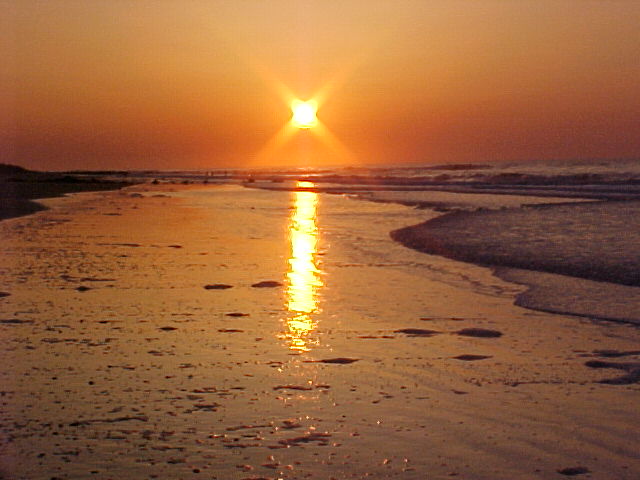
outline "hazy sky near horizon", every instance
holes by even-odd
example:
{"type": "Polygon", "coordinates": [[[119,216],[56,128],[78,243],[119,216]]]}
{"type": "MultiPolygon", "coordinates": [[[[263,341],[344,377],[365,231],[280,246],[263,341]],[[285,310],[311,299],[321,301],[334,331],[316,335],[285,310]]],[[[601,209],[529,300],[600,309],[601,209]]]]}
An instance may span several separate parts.
{"type": "Polygon", "coordinates": [[[475,162],[506,160],[640,157],[640,0],[302,0],[208,1],[59,0],[55,1],[3,0],[0,21],[0,161],[38,169],[193,168],[293,165],[298,166],[344,163],[475,162]],[[291,114],[286,93],[301,99],[319,98],[320,128],[300,131],[287,126],[291,114]]]}

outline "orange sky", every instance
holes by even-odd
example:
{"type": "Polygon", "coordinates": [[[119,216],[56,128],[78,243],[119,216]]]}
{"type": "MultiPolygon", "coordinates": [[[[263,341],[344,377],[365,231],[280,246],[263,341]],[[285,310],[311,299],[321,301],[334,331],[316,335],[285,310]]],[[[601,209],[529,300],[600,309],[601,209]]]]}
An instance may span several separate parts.
{"type": "Polygon", "coordinates": [[[169,168],[239,167],[261,165],[318,165],[343,163],[476,162],[503,160],[640,157],[640,1],[634,0],[446,0],[190,1],[58,0],[54,2],[9,0],[0,21],[0,161],[38,169],[169,168]],[[308,131],[285,128],[291,114],[280,84],[305,101],[324,89],[318,114],[322,127],[308,131]]]}

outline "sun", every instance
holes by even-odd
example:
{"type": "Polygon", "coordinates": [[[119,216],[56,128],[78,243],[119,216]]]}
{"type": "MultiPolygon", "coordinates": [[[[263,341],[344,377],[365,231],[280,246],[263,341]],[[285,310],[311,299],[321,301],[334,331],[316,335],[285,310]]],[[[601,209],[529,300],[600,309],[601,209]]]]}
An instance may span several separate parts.
{"type": "Polygon", "coordinates": [[[295,127],[302,129],[309,129],[314,127],[318,124],[318,120],[316,116],[317,106],[317,102],[313,100],[307,101],[293,100],[291,104],[292,115],[291,122],[295,127]]]}

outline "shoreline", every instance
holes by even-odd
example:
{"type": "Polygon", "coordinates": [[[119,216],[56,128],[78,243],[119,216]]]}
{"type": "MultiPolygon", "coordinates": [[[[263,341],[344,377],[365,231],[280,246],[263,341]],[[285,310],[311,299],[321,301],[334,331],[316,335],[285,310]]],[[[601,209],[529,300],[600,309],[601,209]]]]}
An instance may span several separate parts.
{"type": "Polygon", "coordinates": [[[516,305],[535,310],[640,325],[640,316],[626,305],[640,302],[640,279],[636,268],[640,260],[633,247],[638,241],[635,226],[628,224],[634,220],[617,211],[622,205],[633,212],[640,207],[640,202],[603,201],[599,202],[531,205],[500,210],[456,211],[444,214],[421,223],[391,231],[389,235],[395,241],[406,247],[425,253],[490,268],[496,277],[527,287],[527,291],[516,296],[514,300],[516,305]],[[596,227],[580,230],[594,218],[607,219],[596,227]],[[569,234],[563,230],[574,228],[569,234]]]}
{"type": "MultiPolygon", "coordinates": [[[[504,246],[504,251],[491,250],[485,242],[469,238],[471,234],[486,229],[488,222],[510,221],[506,228],[517,228],[528,219],[528,212],[566,208],[574,211],[586,205],[569,203],[557,205],[530,205],[525,209],[506,209],[499,211],[454,211],[422,223],[398,229],[390,232],[391,238],[408,247],[425,253],[439,255],[452,259],[485,266],[506,267],[537,271],[575,277],[593,281],[607,282],[629,286],[640,286],[640,276],[637,269],[619,265],[616,271],[607,270],[608,265],[590,265],[584,268],[574,263],[568,264],[567,259],[560,256],[550,259],[519,255],[519,250],[507,250],[514,245],[507,246],[497,236],[501,232],[493,232],[497,239],[489,247],[504,246]],[[481,224],[472,224],[481,219],[481,224]]],[[[514,238],[521,242],[526,241],[525,236],[532,232],[525,231],[513,233],[514,238]]],[[[588,208],[605,206],[611,202],[595,202],[585,206],[588,208]]],[[[555,244],[545,246],[570,248],[559,244],[560,240],[556,237],[555,244]]],[[[634,201],[624,203],[633,203],[635,208],[640,207],[640,202],[634,201]]],[[[618,206],[622,203],[616,201],[614,205],[618,206]]],[[[561,232],[550,232],[559,236],[561,232]]],[[[527,253],[531,253],[529,248],[525,248],[527,253]]],[[[545,240],[536,238],[535,242],[545,240]]],[[[544,225],[546,229],[551,225],[544,225]]]]}
{"type": "MultiPolygon", "coordinates": [[[[511,198],[499,209],[533,209],[542,210],[560,207],[572,207],[586,203],[592,204],[621,204],[634,201],[604,200],[544,196],[539,198],[528,193],[520,195],[490,192],[432,191],[416,192],[475,199],[471,203],[453,204],[448,198],[441,202],[428,202],[417,200],[404,201],[394,198],[384,198],[395,191],[372,192],[348,191],[335,192],[330,189],[321,188],[311,189],[302,187],[290,191],[314,191],[327,194],[354,194],[357,199],[374,202],[392,203],[434,212],[437,216],[421,223],[396,229],[389,232],[390,238],[404,247],[428,254],[489,268],[494,276],[511,283],[525,286],[528,290],[514,296],[513,301],[515,305],[536,311],[608,321],[640,325],[640,315],[623,306],[622,313],[612,314],[608,306],[609,297],[598,294],[604,289],[631,292],[629,304],[640,302],[640,292],[636,292],[633,285],[579,275],[558,268],[530,264],[523,266],[522,261],[531,262],[524,257],[516,255],[516,260],[497,261],[495,256],[486,257],[463,245],[447,243],[451,238],[433,231],[433,227],[460,217],[464,223],[465,219],[487,215],[500,214],[495,205],[483,206],[481,198],[496,195],[502,199],[511,198]],[[549,281],[564,292],[558,296],[552,288],[547,288],[542,279],[547,279],[558,275],[561,280],[553,279],[549,281]],[[566,297],[586,297],[580,305],[566,303],[566,297]],[[469,210],[469,206],[476,203],[475,207],[469,210]]],[[[0,221],[30,215],[50,208],[33,200],[62,197],[71,193],[113,191],[141,183],[66,176],[61,178],[57,174],[30,172],[28,180],[12,181],[0,177],[0,185],[10,186],[1,191],[0,221]]],[[[246,188],[256,188],[256,185],[237,184],[246,188]]],[[[281,190],[259,186],[259,190],[281,190]]],[[[452,231],[455,236],[455,224],[452,231]]]]}

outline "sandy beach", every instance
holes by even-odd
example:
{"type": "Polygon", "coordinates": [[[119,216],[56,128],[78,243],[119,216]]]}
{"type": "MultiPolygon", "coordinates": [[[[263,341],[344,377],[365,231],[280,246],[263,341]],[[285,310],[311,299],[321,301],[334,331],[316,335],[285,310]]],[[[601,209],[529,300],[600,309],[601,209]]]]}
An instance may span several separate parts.
{"type": "Polygon", "coordinates": [[[640,333],[634,325],[533,311],[513,304],[526,287],[496,278],[489,269],[411,250],[390,239],[389,232],[437,217],[436,212],[311,192],[266,191],[235,186],[138,185],[118,191],[85,193],[42,201],[50,210],[0,222],[0,282],[1,380],[0,477],[8,479],[198,479],[386,479],[551,479],[555,478],[636,479],[640,475],[639,352],[640,333]]]}
{"type": "Polygon", "coordinates": [[[640,480],[640,0],[405,0],[151,1],[7,0],[0,21],[0,480],[563,480],[640,480]]]}

